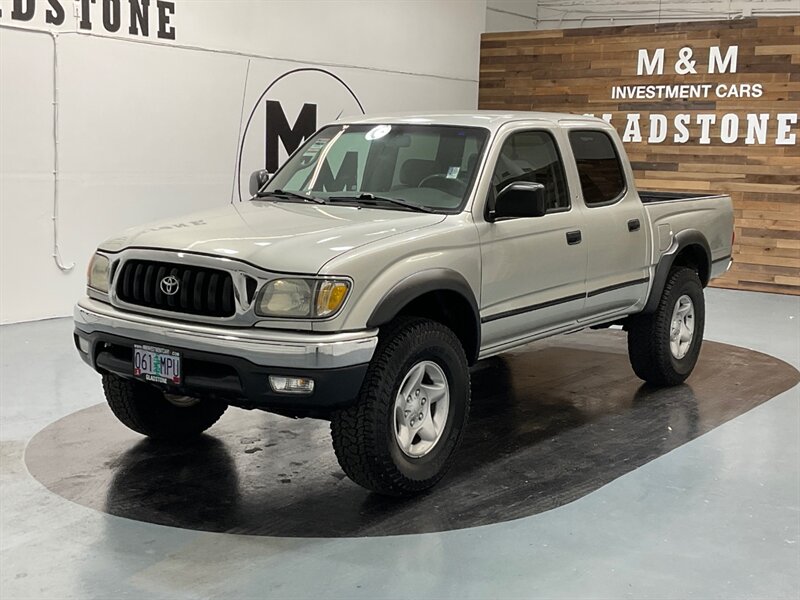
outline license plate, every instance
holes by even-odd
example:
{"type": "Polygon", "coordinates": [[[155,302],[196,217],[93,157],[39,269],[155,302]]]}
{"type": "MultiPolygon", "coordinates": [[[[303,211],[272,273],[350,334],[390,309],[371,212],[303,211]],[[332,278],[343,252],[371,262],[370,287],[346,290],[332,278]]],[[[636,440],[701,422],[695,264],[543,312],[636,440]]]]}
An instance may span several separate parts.
{"type": "Polygon", "coordinates": [[[135,344],[133,350],[133,373],[135,377],[146,381],[177,385],[181,384],[181,356],[179,352],[170,349],[140,344],[135,344]]]}

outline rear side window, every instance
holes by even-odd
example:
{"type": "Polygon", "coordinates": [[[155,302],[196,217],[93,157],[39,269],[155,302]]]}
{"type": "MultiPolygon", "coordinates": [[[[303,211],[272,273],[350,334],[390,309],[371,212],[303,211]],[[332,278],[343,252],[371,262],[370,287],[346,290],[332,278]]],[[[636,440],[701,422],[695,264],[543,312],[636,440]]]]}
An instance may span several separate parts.
{"type": "Polygon", "coordinates": [[[527,131],[512,134],[504,143],[497,161],[492,181],[496,195],[509,184],[519,181],[539,183],[544,185],[548,211],[567,210],[570,206],[568,189],[563,165],[555,141],[549,133],[542,131],[527,131]]]}
{"type": "Polygon", "coordinates": [[[569,133],[570,142],[577,165],[584,201],[587,206],[600,205],[619,199],[626,189],[626,182],[621,163],[611,139],[606,133],[599,131],[574,130],[569,133]]]}

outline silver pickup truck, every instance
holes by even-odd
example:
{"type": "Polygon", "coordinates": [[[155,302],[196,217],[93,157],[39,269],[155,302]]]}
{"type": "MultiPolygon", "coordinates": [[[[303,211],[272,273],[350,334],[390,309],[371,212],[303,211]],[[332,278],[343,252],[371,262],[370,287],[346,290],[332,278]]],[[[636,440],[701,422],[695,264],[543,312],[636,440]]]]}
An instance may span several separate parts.
{"type": "Polygon", "coordinates": [[[258,170],[250,179],[251,200],[219,209],[128,231],[101,244],[89,267],[87,294],[75,308],[75,342],[82,359],[99,372],[111,411],[129,428],[153,438],[179,439],[199,434],[217,422],[229,405],[286,415],[330,420],[334,451],[345,473],[361,486],[388,495],[414,494],[435,485],[451,463],[466,426],[470,402],[470,364],[538,339],[590,327],[621,324],[627,332],[630,361],[637,376],[654,385],[678,385],[692,373],[701,347],[704,325],[704,285],[730,268],[733,237],[733,210],[729,196],[637,191],[623,146],[613,128],[601,120],[564,114],[470,112],[369,117],[332,123],[308,139],[274,175],[258,170]]]}

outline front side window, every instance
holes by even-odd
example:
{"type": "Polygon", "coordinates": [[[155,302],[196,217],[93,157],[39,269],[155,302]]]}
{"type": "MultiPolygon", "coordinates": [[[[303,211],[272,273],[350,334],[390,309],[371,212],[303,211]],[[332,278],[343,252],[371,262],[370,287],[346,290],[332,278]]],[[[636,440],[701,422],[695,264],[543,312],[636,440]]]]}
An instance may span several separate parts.
{"type": "Polygon", "coordinates": [[[599,131],[589,131],[575,130],[570,132],[569,137],[571,146],[577,165],[584,201],[587,206],[600,205],[614,201],[620,198],[626,189],[626,183],[623,169],[611,138],[606,133],[599,131]]]}
{"type": "Polygon", "coordinates": [[[405,203],[431,210],[455,211],[463,205],[474,182],[478,162],[488,136],[488,131],[480,128],[422,125],[332,125],[317,133],[279,170],[262,192],[291,192],[309,195],[320,201],[357,200],[371,196],[397,199],[405,203]]]}
{"type": "Polygon", "coordinates": [[[496,195],[509,184],[519,181],[539,183],[544,186],[548,212],[568,209],[570,205],[568,188],[564,168],[553,137],[549,133],[542,131],[527,131],[510,135],[503,144],[493,175],[492,183],[496,195]]]}

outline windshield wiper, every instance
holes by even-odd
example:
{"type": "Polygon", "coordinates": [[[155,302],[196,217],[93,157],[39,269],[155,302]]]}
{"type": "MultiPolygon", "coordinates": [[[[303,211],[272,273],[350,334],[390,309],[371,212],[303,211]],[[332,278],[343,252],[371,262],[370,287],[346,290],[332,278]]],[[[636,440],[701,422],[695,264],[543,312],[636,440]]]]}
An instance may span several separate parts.
{"type": "Polygon", "coordinates": [[[301,199],[305,201],[314,202],[318,204],[324,204],[326,203],[324,199],[297,192],[278,189],[271,191],[260,191],[256,194],[255,198],[280,197],[285,197],[301,199]]]}
{"type": "Polygon", "coordinates": [[[332,202],[341,201],[367,201],[364,203],[384,203],[399,206],[409,210],[420,212],[431,213],[435,211],[425,206],[413,204],[401,199],[375,195],[371,193],[361,193],[361,194],[349,196],[332,196],[327,199],[332,202]]]}

